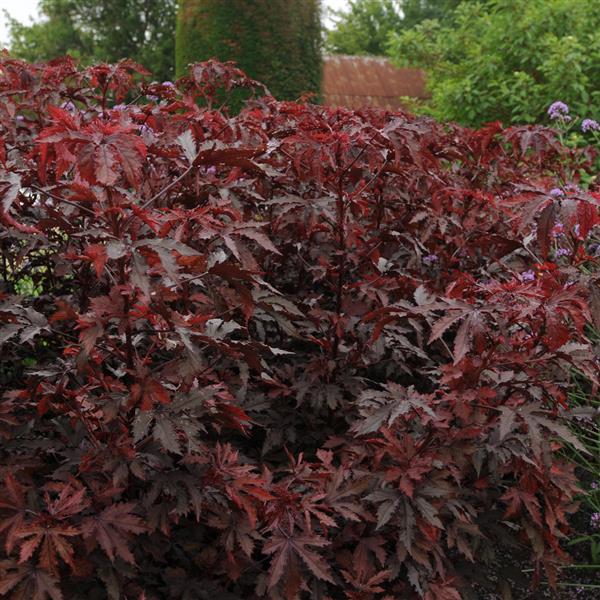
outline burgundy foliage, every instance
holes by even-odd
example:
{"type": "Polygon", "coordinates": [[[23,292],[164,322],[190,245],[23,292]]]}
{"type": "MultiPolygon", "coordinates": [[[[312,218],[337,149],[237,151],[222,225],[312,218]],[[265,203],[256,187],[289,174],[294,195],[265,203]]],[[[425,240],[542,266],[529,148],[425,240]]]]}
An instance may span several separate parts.
{"type": "Polygon", "coordinates": [[[502,548],[528,547],[536,577],[554,578],[566,556],[561,548],[578,489],[573,467],[560,452],[566,443],[578,444],[569,431],[568,387],[575,371],[595,386],[598,368],[585,326],[599,317],[600,293],[579,267],[594,264],[587,237],[599,221],[600,194],[570,187],[564,196],[549,195],[586,157],[561,147],[553,131],[542,127],[503,129],[497,122],[477,131],[398,113],[353,111],[273,100],[234,67],[213,62],[196,65],[175,86],[143,83],[142,70],[131,62],[78,69],[68,58],[33,66],[4,56],[0,64],[0,234],[3,286],[0,290],[0,455],[0,595],[15,599],[279,599],[310,598],[458,600],[502,548]],[[258,94],[238,116],[228,116],[215,99],[237,86],[252,86],[258,94]]]}

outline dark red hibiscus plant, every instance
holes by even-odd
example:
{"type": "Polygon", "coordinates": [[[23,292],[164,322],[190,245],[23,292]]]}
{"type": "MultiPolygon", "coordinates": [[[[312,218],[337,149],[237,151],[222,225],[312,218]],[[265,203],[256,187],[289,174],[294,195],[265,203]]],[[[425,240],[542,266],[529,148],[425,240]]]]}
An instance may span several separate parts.
{"type": "Polygon", "coordinates": [[[600,193],[578,187],[578,176],[593,158],[588,151],[563,148],[552,129],[536,126],[504,128],[495,122],[477,131],[404,114],[278,101],[232,65],[209,62],[190,66],[189,75],[174,83],[149,83],[145,71],[129,61],[80,69],[69,58],[32,66],[4,55],[0,63],[0,455],[0,597],[25,600],[126,599],[395,599],[460,600],[507,554],[530,560],[534,581],[554,581],[567,556],[561,548],[579,488],[564,449],[579,442],[570,432],[568,392],[574,375],[595,389],[599,365],[588,336],[600,310],[592,240],[599,217],[600,193]],[[247,107],[233,117],[223,106],[228,92],[248,87],[247,107]]]}

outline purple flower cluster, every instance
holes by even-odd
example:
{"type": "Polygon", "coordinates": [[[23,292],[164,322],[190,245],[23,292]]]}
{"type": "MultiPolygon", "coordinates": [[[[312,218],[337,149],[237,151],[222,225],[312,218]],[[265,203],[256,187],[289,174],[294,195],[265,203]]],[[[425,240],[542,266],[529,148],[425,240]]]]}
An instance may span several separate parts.
{"type": "Polygon", "coordinates": [[[535,280],[536,276],[535,272],[533,270],[529,270],[522,273],[521,274],[521,280],[525,282],[526,281],[531,281],[535,280]]]}
{"type": "Polygon", "coordinates": [[[564,103],[560,101],[556,101],[549,107],[548,112],[549,117],[553,120],[560,119],[569,120],[569,107],[564,103]]]}
{"type": "Polygon", "coordinates": [[[552,237],[556,238],[564,236],[564,225],[561,221],[557,221],[551,232],[552,237]]]}
{"type": "Polygon", "coordinates": [[[430,254],[424,257],[423,257],[422,261],[427,264],[432,264],[438,261],[438,256],[435,254],[430,254]]]}
{"type": "Polygon", "coordinates": [[[571,251],[568,249],[564,248],[560,248],[556,251],[555,255],[557,258],[563,256],[567,256],[571,254],[571,251]]]}
{"type": "Polygon", "coordinates": [[[597,120],[591,119],[584,119],[581,125],[581,129],[583,133],[586,133],[590,131],[600,131],[600,125],[597,120]]]}
{"type": "Polygon", "coordinates": [[[559,188],[554,188],[550,190],[549,194],[554,197],[560,197],[565,195],[563,190],[562,190],[559,188]]]}
{"type": "Polygon", "coordinates": [[[591,515],[590,524],[594,529],[600,529],[600,513],[596,512],[591,515]]]}
{"type": "Polygon", "coordinates": [[[72,112],[76,110],[76,106],[73,102],[69,100],[70,101],[66,101],[61,104],[60,108],[69,112],[72,112]]]}

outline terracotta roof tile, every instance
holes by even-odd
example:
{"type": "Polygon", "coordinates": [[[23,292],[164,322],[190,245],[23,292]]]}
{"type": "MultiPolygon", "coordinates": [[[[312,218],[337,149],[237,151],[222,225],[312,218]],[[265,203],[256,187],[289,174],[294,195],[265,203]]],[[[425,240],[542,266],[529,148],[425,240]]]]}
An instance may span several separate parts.
{"type": "Polygon", "coordinates": [[[422,70],[411,68],[396,68],[387,58],[363,56],[331,55],[324,57],[322,91],[322,100],[324,104],[332,106],[345,106],[349,108],[359,108],[366,105],[390,109],[402,108],[399,96],[409,96],[414,98],[423,99],[428,97],[425,82],[425,75],[422,70]]]}

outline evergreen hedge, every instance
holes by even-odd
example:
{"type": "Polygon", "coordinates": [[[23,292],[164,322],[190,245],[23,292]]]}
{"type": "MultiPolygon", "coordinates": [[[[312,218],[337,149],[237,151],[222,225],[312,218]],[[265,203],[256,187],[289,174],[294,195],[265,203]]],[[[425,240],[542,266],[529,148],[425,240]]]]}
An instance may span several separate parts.
{"type": "Polygon", "coordinates": [[[223,61],[231,60],[252,77],[265,83],[277,99],[296,99],[306,92],[318,93],[321,79],[321,45],[320,0],[251,0],[180,0],[176,39],[176,68],[178,74],[184,74],[189,63],[208,59],[213,57],[223,61]]]}

